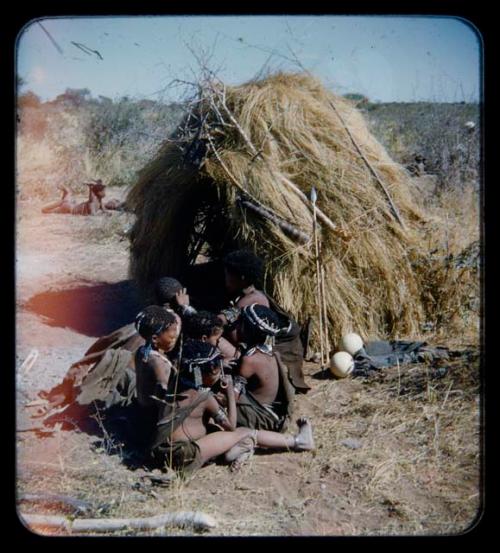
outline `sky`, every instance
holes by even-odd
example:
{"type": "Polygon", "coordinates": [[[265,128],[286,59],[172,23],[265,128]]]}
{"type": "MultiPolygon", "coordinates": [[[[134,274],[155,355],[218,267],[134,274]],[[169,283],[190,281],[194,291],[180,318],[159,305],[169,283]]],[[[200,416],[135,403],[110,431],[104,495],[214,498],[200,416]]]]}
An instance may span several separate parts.
{"type": "Polygon", "coordinates": [[[174,80],[197,81],[200,58],[228,85],[240,84],[253,78],[263,70],[299,71],[305,69],[320,79],[323,84],[338,94],[359,93],[376,102],[400,101],[475,102],[481,98],[481,64],[482,46],[480,34],[464,20],[452,17],[422,16],[200,16],[70,17],[41,19],[28,23],[18,34],[16,53],[16,72],[25,82],[19,92],[31,90],[44,101],[53,99],[67,88],[88,88],[93,96],[144,98],[167,101],[180,100],[184,89],[174,80]]]}

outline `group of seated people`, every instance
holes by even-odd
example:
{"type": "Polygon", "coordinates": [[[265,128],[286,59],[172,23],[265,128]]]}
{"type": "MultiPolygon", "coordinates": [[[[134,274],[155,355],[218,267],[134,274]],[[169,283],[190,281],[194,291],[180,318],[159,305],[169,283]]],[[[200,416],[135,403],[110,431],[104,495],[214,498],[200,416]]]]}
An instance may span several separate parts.
{"type": "MultiPolygon", "coordinates": [[[[139,405],[148,438],[148,454],[156,464],[189,474],[215,458],[224,459],[235,470],[253,454],[254,449],[308,451],[315,447],[309,420],[301,416],[297,421],[298,428],[294,434],[288,433],[288,423],[293,415],[294,395],[309,390],[302,373],[303,351],[299,326],[266,294],[255,287],[263,273],[263,262],[250,252],[239,250],[224,257],[225,281],[228,294],[234,298],[230,306],[219,313],[195,310],[181,282],[169,277],[160,278],[155,285],[156,304],[147,306],[135,317],[135,322],[98,341],[86,353],[84,358],[72,366],[58,392],[63,397],[79,398],[87,382],[105,381],[100,366],[110,367],[110,362],[103,363],[106,352],[119,350],[134,387],[134,400],[139,405]],[[90,373],[86,368],[92,363],[90,373]]],[[[45,396],[54,402],[58,396],[50,392],[45,396]]]]}

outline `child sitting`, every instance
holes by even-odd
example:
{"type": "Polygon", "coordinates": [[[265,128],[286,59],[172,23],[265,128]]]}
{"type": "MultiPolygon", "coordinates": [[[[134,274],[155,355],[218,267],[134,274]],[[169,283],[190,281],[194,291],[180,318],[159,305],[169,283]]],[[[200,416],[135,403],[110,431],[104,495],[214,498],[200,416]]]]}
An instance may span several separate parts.
{"type": "Polygon", "coordinates": [[[252,304],[242,308],[241,313],[237,321],[235,330],[238,341],[243,345],[242,354],[239,365],[235,373],[235,388],[237,399],[237,421],[239,426],[277,431],[283,431],[293,411],[294,395],[294,390],[289,380],[287,370],[281,361],[279,354],[274,349],[274,338],[281,330],[281,322],[278,316],[269,308],[262,305],[252,304]]]}
{"type": "Polygon", "coordinates": [[[310,450],[314,448],[311,426],[305,418],[298,421],[299,431],[295,436],[266,431],[258,431],[241,427],[236,429],[236,407],[232,378],[222,374],[222,354],[208,342],[192,341],[186,342],[183,352],[180,371],[174,381],[174,400],[164,403],[162,415],[158,423],[156,435],[151,448],[154,456],[161,464],[169,466],[185,474],[191,473],[219,455],[226,454],[226,460],[234,463],[234,468],[238,468],[243,458],[251,454],[255,446],[273,449],[286,449],[298,451],[310,450]],[[227,411],[219,405],[210,389],[219,380],[227,400],[227,411]],[[222,430],[208,434],[207,427],[210,417],[222,430]]]}
{"type": "Polygon", "coordinates": [[[231,365],[240,355],[240,350],[222,336],[224,328],[224,324],[220,318],[216,315],[207,311],[199,311],[184,318],[183,331],[184,338],[207,342],[220,350],[223,356],[225,369],[230,369],[231,365]]]}
{"type": "Polygon", "coordinates": [[[172,369],[172,364],[165,354],[174,348],[180,333],[180,324],[175,314],[160,306],[153,305],[146,308],[137,315],[135,323],[138,332],[145,342],[135,353],[135,360],[137,399],[140,405],[147,408],[158,407],[158,402],[167,392],[172,369]]]}
{"type": "MultiPolygon", "coordinates": [[[[285,321],[280,332],[276,337],[276,348],[287,368],[289,378],[297,393],[306,393],[310,388],[305,382],[303,372],[304,345],[301,339],[301,329],[297,322],[277,304],[275,300],[261,289],[265,269],[263,260],[248,250],[238,250],[228,254],[224,259],[225,284],[227,292],[233,300],[233,307],[223,310],[220,315],[225,323],[231,326],[237,318],[241,309],[252,304],[258,304],[271,309],[278,316],[285,321]]],[[[228,335],[229,340],[237,340],[234,331],[228,335]]]]}

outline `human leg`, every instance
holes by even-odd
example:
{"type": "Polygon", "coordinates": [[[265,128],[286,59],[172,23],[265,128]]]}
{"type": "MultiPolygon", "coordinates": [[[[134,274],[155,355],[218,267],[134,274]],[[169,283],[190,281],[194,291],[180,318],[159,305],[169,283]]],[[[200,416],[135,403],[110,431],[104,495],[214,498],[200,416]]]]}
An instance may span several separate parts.
{"type": "Polygon", "coordinates": [[[71,211],[72,203],[72,198],[71,193],[68,188],[63,185],[58,185],[57,188],[62,191],[62,196],[60,200],[55,202],[48,204],[41,209],[42,213],[68,213],[71,211]]]}
{"type": "Polygon", "coordinates": [[[245,461],[252,456],[256,446],[277,450],[309,451],[314,449],[314,441],[312,433],[312,428],[309,422],[304,416],[297,420],[298,430],[297,434],[293,435],[264,430],[252,430],[251,434],[246,436],[225,453],[225,461],[231,463],[231,470],[238,470],[245,461]]]}
{"type": "Polygon", "coordinates": [[[302,417],[297,420],[298,430],[297,434],[293,435],[289,434],[282,434],[275,432],[264,430],[257,431],[256,438],[258,446],[273,449],[288,449],[296,451],[306,451],[314,449],[314,442],[311,425],[306,417],[302,417]]]}
{"type": "Polygon", "coordinates": [[[226,431],[214,432],[203,437],[196,441],[200,449],[200,451],[203,462],[205,462],[222,454],[228,451],[237,443],[251,435],[253,431],[251,429],[240,427],[233,431],[226,431]]]}

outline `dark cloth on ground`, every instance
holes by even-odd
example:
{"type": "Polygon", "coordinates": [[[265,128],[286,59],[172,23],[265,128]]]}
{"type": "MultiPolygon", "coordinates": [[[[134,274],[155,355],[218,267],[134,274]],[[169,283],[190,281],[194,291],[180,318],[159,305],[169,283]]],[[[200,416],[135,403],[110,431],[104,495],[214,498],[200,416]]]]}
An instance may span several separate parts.
{"type": "Polygon", "coordinates": [[[203,463],[199,446],[195,441],[190,440],[188,441],[182,441],[166,442],[156,448],[155,452],[163,461],[167,465],[174,470],[183,472],[185,474],[191,473],[202,467],[203,463]]]}
{"type": "Polygon", "coordinates": [[[131,403],[125,406],[118,403],[106,409],[103,421],[107,431],[111,436],[116,437],[118,442],[122,443],[128,449],[140,454],[142,459],[146,462],[149,457],[149,447],[156,428],[156,422],[158,418],[158,407],[146,408],[142,406],[138,403],[135,397],[131,403]]]}
{"type": "Polygon", "coordinates": [[[87,405],[95,401],[99,401],[103,402],[106,408],[119,404],[124,406],[129,405],[136,394],[136,383],[135,370],[131,367],[132,355],[130,351],[122,349],[110,349],[105,353],[100,361],[94,366],[92,370],[83,380],[79,388],[79,392],[76,396],[75,400],[81,405],[87,405]]]}
{"type": "MultiPolygon", "coordinates": [[[[47,391],[43,390],[38,395],[56,406],[60,406],[73,402],[78,394],[78,390],[86,379],[98,368],[100,372],[104,369],[101,363],[102,359],[108,352],[120,349],[129,353],[129,364],[123,364],[122,367],[134,368],[134,358],[130,353],[135,351],[144,341],[137,332],[133,322],[118,329],[110,334],[100,338],[87,350],[82,358],[71,365],[62,382],[51,389],[47,391]]],[[[122,359],[126,358],[128,354],[122,354],[122,359]]],[[[108,356],[105,364],[109,361],[110,357],[108,356]]]]}
{"type": "Polygon", "coordinates": [[[373,341],[367,343],[363,348],[354,355],[355,366],[353,372],[353,376],[366,376],[372,371],[376,371],[386,367],[390,367],[398,364],[429,362],[439,359],[449,359],[449,352],[448,348],[440,346],[431,347],[426,342],[418,341],[373,341]]]}
{"type": "Polygon", "coordinates": [[[237,426],[241,426],[254,429],[281,432],[285,432],[288,426],[289,421],[293,415],[295,391],[289,380],[287,368],[282,362],[279,353],[273,352],[278,364],[279,376],[279,385],[277,397],[271,406],[267,406],[260,403],[253,395],[250,391],[245,390],[239,397],[236,405],[237,411],[237,426]]]}
{"type": "Polygon", "coordinates": [[[302,370],[304,359],[305,348],[301,338],[301,327],[291,318],[289,314],[280,307],[273,298],[266,294],[266,296],[270,304],[271,309],[291,322],[291,328],[288,333],[276,337],[274,349],[280,354],[282,362],[287,366],[289,378],[297,393],[307,393],[311,388],[306,384],[302,370]]]}
{"type": "Polygon", "coordinates": [[[121,348],[129,351],[134,352],[144,343],[144,339],[140,336],[135,327],[133,322],[118,329],[107,335],[100,338],[85,352],[84,357],[74,363],[71,367],[77,367],[81,365],[85,365],[98,362],[108,350],[121,348]]]}

